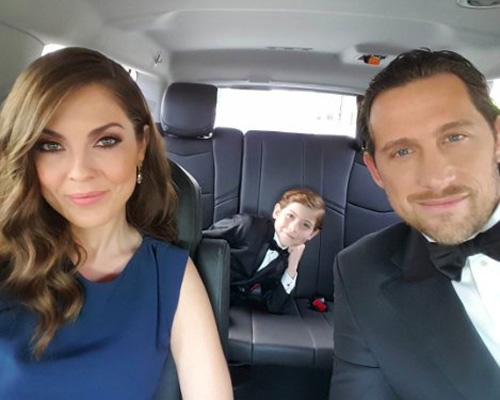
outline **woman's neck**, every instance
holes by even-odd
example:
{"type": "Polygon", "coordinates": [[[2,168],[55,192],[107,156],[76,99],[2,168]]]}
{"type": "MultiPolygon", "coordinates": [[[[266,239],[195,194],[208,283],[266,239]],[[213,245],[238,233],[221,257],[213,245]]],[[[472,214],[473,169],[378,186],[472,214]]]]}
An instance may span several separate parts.
{"type": "MultiPolygon", "coordinates": [[[[142,238],[139,232],[133,227],[129,225],[125,218],[122,220],[116,221],[103,226],[87,229],[72,227],[72,233],[76,242],[85,249],[85,254],[78,267],[79,272],[87,279],[95,281],[103,281],[112,279],[120,273],[142,242],[142,238]]],[[[77,258],[75,253],[72,258],[75,263],[77,258]]]]}

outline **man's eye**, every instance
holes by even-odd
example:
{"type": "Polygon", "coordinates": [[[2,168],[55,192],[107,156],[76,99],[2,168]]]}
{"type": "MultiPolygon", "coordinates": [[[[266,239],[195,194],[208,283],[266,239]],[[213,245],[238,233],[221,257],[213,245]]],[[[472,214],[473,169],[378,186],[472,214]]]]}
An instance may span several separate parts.
{"type": "Polygon", "coordinates": [[[462,134],[451,134],[446,137],[445,142],[457,142],[463,140],[465,136],[462,134]]]}
{"type": "Polygon", "coordinates": [[[99,140],[96,145],[98,147],[112,147],[122,141],[117,138],[112,136],[107,136],[100,139],[99,140]]]}
{"type": "Polygon", "coordinates": [[[410,154],[410,150],[408,148],[405,148],[397,150],[394,154],[395,157],[404,157],[410,154]]]}
{"type": "Polygon", "coordinates": [[[44,142],[39,142],[37,146],[38,150],[42,151],[43,152],[54,152],[62,150],[62,146],[59,143],[50,141],[46,141],[44,142]]]}

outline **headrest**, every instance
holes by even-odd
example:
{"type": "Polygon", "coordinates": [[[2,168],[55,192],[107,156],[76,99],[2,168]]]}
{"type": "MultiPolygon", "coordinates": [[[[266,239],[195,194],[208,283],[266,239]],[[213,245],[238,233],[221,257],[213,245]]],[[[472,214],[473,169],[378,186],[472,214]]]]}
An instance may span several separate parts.
{"type": "Polygon", "coordinates": [[[196,137],[208,135],[212,132],[214,127],[217,98],[217,87],[213,85],[193,83],[178,82],[170,85],[166,90],[162,98],[160,117],[162,128],[165,134],[175,135],[182,137],[196,137]]]}

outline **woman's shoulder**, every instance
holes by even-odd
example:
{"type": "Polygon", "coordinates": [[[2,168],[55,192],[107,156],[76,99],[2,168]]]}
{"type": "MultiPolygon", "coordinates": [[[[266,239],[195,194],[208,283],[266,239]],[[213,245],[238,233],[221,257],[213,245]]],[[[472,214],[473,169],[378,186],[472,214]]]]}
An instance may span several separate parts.
{"type": "Polygon", "coordinates": [[[14,307],[15,303],[11,297],[5,291],[5,290],[0,289],[0,312],[4,310],[10,309],[14,307]]]}
{"type": "Polygon", "coordinates": [[[143,236],[143,243],[141,247],[145,248],[147,253],[154,257],[160,265],[165,262],[172,263],[176,261],[184,266],[186,264],[188,257],[188,251],[182,248],[167,241],[149,236],[143,236]]]}
{"type": "Polygon", "coordinates": [[[170,242],[164,239],[158,238],[148,235],[143,235],[143,244],[154,247],[161,247],[168,248],[174,251],[186,251],[186,250],[177,245],[170,242]]]}

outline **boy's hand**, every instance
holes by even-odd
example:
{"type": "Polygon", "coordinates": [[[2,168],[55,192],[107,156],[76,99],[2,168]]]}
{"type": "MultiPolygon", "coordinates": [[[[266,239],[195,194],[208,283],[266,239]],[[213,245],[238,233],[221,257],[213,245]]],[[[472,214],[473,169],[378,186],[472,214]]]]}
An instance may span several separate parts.
{"type": "Polygon", "coordinates": [[[303,253],[305,249],[305,244],[299,244],[301,245],[294,246],[289,247],[288,250],[289,254],[288,263],[287,273],[291,278],[295,278],[297,271],[300,259],[302,258],[303,253]]]}

